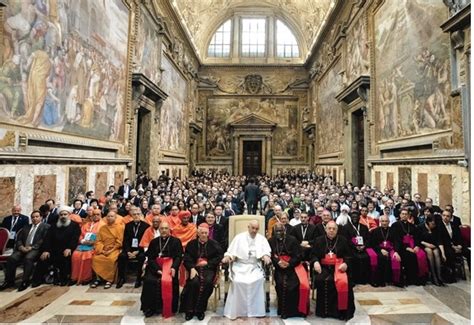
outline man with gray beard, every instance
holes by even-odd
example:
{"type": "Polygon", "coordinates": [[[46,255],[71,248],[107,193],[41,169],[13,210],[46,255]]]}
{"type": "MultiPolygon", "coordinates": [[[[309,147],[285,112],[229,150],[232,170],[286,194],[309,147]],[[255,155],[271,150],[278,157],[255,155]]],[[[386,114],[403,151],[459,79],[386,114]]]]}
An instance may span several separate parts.
{"type": "Polygon", "coordinates": [[[43,251],[38,262],[33,276],[32,287],[36,287],[41,284],[50,265],[57,269],[58,275],[53,284],[58,284],[62,286],[69,284],[71,272],[71,257],[73,252],[77,245],[81,231],[80,226],[71,220],[70,216],[72,209],[67,206],[63,206],[58,209],[59,217],[57,222],[51,226],[43,246],[43,251]]]}

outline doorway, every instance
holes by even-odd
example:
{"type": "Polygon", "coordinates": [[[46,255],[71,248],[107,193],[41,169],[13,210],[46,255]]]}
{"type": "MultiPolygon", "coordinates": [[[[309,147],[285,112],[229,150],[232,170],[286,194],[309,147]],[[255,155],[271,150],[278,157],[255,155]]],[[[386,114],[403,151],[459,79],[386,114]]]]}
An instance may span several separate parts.
{"type": "Polygon", "coordinates": [[[362,109],[358,109],[358,110],[352,113],[352,131],[352,166],[353,176],[352,178],[353,182],[356,182],[355,186],[362,186],[365,182],[365,143],[364,132],[365,134],[364,125],[364,115],[362,109]]]}
{"type": "Polygon", "coordinates": [[[243,141],[243,174],[247,176],[258,176],[262,174],[262,141],[243,141]]]}
{"type": "Polygon", "coordinates": [[[151,115],[149,110],[142,107],[140,107],[138,111],[137,118],[137,133],[136,156],[136,174],[140,171],[144,171],[149,173],[149,163],[150,141],[151,119],[151,115]]]}

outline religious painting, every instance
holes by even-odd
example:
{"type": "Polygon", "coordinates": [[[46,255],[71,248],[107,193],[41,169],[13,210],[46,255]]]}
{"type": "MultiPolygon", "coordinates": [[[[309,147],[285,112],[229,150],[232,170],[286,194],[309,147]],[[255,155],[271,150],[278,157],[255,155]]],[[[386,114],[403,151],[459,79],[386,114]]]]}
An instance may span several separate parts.
{"type": "Polygon", "coordinates": [[[407,167],[399,167],[398,170],[398,188],[399,186],[398,192],[401,195],[405,194],[403,193],[408,193],[412,194],[412,172],[411,168],[407,167]]]}
{"type": "Polygon", "coordinates": [[[447,19],[447,10],[442,1],[418,0],[402,0],[400,1],[385,1],[382,7],[378,9],[374,16],[374,34],[376,74],[375,96],[376,100],[376,135],[378,140],[387,140],[430,133],[451,128],[451,105],[449,100],[450,90],[449,36],[438,27],[447,19]]]}
{"type": "Polygon", "coordinates": [[[161,52],[160,48],[159,39],[157,38],[158,26],[150,15],[145,7],[141,6],[140,13],[138,17],[138,25],[139,27],[137,32],[135,50],[135,56],[133,72],[136,73],[141,73],[157,85],[161,82],[161,71],[159,61],[159,57],[161,52]]]}
{"type": "Polygon", "coordinates": [[[107,191],[108,187],[108,183],[107,177],[108,179],[108,173],[106,172],[98,172],[97,174],[96,172],[95,185],[95,192],[98,197],[102,196],[107,191]]]}
{"type": "Polygon", "coordinates": [[[349,84],[361,75],[369,75],[369,49],[366,26],[366,25],[362,15],[348,31],[347,41],[346,66],[346,73],[347,83],[349,84]]]}
{"type": "Polygon", "coordinates": [[[161,119],[160,123],[161,137],[160,141],[161,149],[177,153],[184,154],[186,150],[187,130],[186,108],[187,86],[187,82],[169,59],[163,55],[162,60],[163,73],[161,87],[168,95],[161,108],[161,119]]]}
{"type": "Polygon", "coordinates": [[[343,148],[343,119],[341,106],[334,96],[341,90],[342,84],[341,78],[339,74],[340,68],[340,61],[339,61],[329,69],[321,79],[319,83],[317,108],[318,114],[318,136],[317,134],[318,152],[320,155],[340,152],[343,148]]]}
{"type": "Polygon", "coordinates": [[[0,216],[2,218],[11,214],[11,210],[15,202],[15,177],[0,177],[0,196],[3,200],[0,200],[0,216]]]}
{"type": "Polygon", "coordinates": [[[230,124],[251,114],[254,114],[271,121],[277,124],[274,134],[273,145],[275,155],[288,156],[293,156],[297,155],[298,145],[298,99],[294,98],[282,99],[284,98],[258,97],[218,97],[214,98],[209,98],[207,104],[206,131],[206,151],[208,156],[221,157],[231,155],[231,129],[230,124]]]}
{"type": "Polygon", "coordinates": [[[68,184],[67,199],[67,203],[71,204],[77,195],[77,194],[81,193],[85,194],[87,190],[87,167],[69,167],[68,184]]]}
{"type": "Polygon", "coordinates": [[[33,205],[33,209],[37,209],[49,199],[53,199],[56,200],[56,175],[40,175],[34,177],[33,205]]]}
{"type": "Polygon", "coordinates": [[[25,126],[97,139],[121,142],[124,137],[125,102],[127,67],[127,55],[129,16],[128,9],[121,0],[95,1],[65,1],[10,1],[8,6],[4,8],[3,26],[4,35],[2,51],[0,55],[0,122],[25,126]]]}

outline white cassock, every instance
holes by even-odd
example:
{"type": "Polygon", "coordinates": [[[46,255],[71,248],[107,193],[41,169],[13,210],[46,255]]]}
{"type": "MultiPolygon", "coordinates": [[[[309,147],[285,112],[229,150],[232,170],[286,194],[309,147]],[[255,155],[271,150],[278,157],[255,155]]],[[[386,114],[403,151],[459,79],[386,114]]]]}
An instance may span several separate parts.
{"type": "Polygon", "coordinates": [[[230,279],[232,280],[225,305],[224,312],[224,316],[233,319],[240,317],[262,317],[266,315],[265,306],[265,291],[264,287],[265,275],[262,266],[261,260],[264,255],[271,256],[271,248],[266,238],[259,233],[253,239],[247,231],[236,235],[224,256],[231,256],[234,260],[231,265],[230,270],[230,279]]]}

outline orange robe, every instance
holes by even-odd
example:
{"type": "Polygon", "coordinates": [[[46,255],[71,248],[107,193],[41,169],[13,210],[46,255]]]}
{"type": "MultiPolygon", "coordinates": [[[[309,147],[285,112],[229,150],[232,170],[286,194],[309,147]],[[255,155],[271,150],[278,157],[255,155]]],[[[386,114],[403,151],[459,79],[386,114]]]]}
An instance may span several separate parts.
{"type": "Polygon", "coordinates": [[[122,247],[124,232],[124,226],[116,221],[113,225],[105,225],[100,228],[95,245],[95,255],[92,261],[92,267],[95,273],[106,281],[110,282],[114,282],[117,269],[117,260],[122,247]],[[101,253],[106,250],[111,250],[111,252],[106,256],[101,253]]]}
{"type": "MultiPolygon", "coordinates": [[[[120,224],[124,227],[126,224],[125,218],[117,214],[115,224],[120,224]]],[[[106,225],[107,225],[107,221],[105,217],[105,216],[101,219],[100,223],[101,222],[103,226],[106,225]]]]}
{"type": "Polygon", "coordinates": [[[81,241],[85,238],[86,234],[91,233],[97,235],[99,230],[102,225],[100,221],[96,223],[89,221],[83,224],[81,228],[81,235],[79,239],[79,244],[72,256],[72,266],[71,279],[78,283],[91,281],[92,277],[92,259],[94,255],[94,250],[92,245],[92,249],[88,249],[87,245],[82,245],[81,241]]]}
{"type": "Polygon", "coordinates": [[[156,230],[152,227],[148,227],[145,231],[141,240],[139,244],[139,246],[145,249],[146,251],[148,248],[150,243],[154,238],[159,237],[159,231],[157,228],[156,230]]]}
{"type": "Polygon", "coordinates": [[[177,216],[167,215],[169,216],[164,216],[160,217],[161,222],[167,222],[169,225],[171,230],[173,230],[177,225],[181,224],[181,219],[177,216]]]}
{"type": "Polygon", "coordinates": [[[126,215],[128,216],[122,217],[122,221],[124,224],[125,225],[132,221],[133,221],[133,217],[130,216],[130,215],[126,215]]]}
{"type": "Polygon", "coordinates": [[[279,221],[279,219],[275,216],[274,216],[270,218],[268,222],[267,235],[267,237],[269,240],[272,236],[273,229],[274,225],[278,223],[279,221]]]}
{"type": "Polygon", "coordinates": [[[82,219],[79,215],[75,214],[70,214],[70,216],[69,216],[71,221],[78,223],[80,225],[82,225],[83,224],[85,220],[82,219]]]}
{"type": "MultiPolygon", "coordinates": [[[[152,226],[153,215],[154,214],[151,213],[147,214],[144,220],[146,222],[151,226],[152,226]]],[[[163,220],[161,219],[166,217],[163,215],[158,215],[160,217],[160,221],[163,220]]]]}
{"type": "Polygon", "coordinates": [[[366,226],[369,230],[370,231],[376,228],[377,228],[377,224],[375,220],[371,217],[368,216],[365,218],[360,217],[359,223],[366,226]]]}
{"type": "Polygon", "coordinates": [[[191,240],[196,239],[197,233],[197,229],[195,225],[191,223],[190,223],[185,226],[184,227],[181,223],[173,229],[171,233],[172,235],[180,240],[184,249],[191,240]]]}

